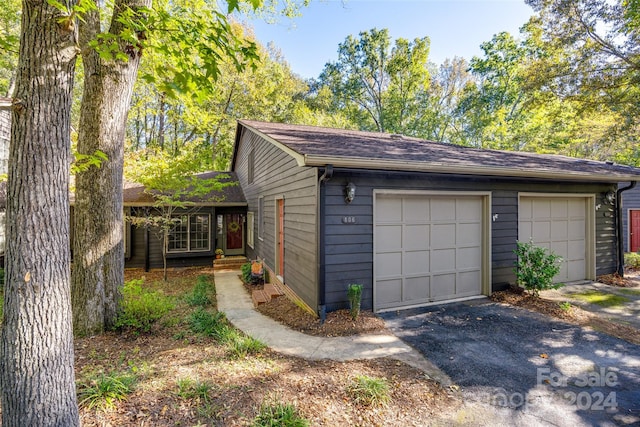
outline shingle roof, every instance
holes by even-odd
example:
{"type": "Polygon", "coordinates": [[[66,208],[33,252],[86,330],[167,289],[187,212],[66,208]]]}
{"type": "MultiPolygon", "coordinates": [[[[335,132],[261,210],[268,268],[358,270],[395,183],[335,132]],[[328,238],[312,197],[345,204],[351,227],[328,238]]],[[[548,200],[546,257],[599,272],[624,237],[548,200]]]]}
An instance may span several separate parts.
{"type": "MultiPolygon", "coordinates": [[[[234,172],[204,172],[194,176],[199,179],[209,179],[217,177],[224,173],[228,178],[223,178],[219,181],[226,183],[234,183],[225,187],[220,191],[213,191],[201,197],[193,197],[187,200],[200,205],[231,206],[246,206],[247,202],[237,177],[234,172]]],[[[152,195],[146,192],[143,185],[135,183],[125,183],[123,190],[123,201],[124,205],[152,205],[155,201],[152,195]]]]}
{"type": "Polygon", "coordinates": [[[611,163],[556,155],[545,155],[533,153],[479,149],[391,134],[253,121],[241,120],[238,125],[249,129],[277,145],[295,158],[300,166],[323,166],[330,163],[335,167],[343,167],[394,170],[419,171],[456,174],[584,180],[596,180],[610,182],[640,180],[640,169],[611,163]]]}

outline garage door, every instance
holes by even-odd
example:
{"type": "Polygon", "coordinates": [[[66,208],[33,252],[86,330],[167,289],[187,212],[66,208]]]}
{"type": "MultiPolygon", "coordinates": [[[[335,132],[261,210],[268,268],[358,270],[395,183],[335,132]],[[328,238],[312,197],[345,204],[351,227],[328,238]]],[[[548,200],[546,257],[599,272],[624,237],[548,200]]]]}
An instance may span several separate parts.
{"type": "Polygon", "coordinates": [[[375,193],[374,218],[374,307],[375,311],[421,305],[432,302],[482,295],[483,239],[483,216],[484,196],[466,196],[375,193]]]}
{"type": "Polygon", "coordinates": [[[584,197],[529,197],[521,196],[519,206],[519,240],[525,242],[532,239],[535,245],[550,249],[564,260],[561,270],[555,280],[557,282],[567,282],[584,280],[589,277],[587,267],[589,250],[587,242],[589,220],[587,216],[589,199],[584,197]]]}

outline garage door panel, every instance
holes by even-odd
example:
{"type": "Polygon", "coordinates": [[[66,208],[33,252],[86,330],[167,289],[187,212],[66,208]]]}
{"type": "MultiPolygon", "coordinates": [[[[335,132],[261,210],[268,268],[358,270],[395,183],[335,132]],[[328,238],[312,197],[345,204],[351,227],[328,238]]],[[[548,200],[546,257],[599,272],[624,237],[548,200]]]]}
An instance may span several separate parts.
{"type": "Polygon", "coordinates": [[[411,222],[415,221],[422,222],[430,220],[430,205],[429,200],[423,198],[413,197],[409,197],[404,199],[404,207],[403,205],[404,218],[403,218],[405,222],[411,222]]]}
{"type": "Polygon", "coordinates": [[[548,221],[541,221],[532,223],[532,230],[533,232],[531,236],[534,242],[543,241],[548,241],[551,236],[551,223],[548,221]]]}
{"type": "Polygon", "coordinates": [[[436,224],[432,225],[431,239],[430,243],[432,248],[446,248],[450,247],[455,246],[456,236],[456,227],[455,223],[451,224],[436,224]]]}
{"type": "Polygon", "coordinates": [[[480,269],[482,264],[481,249],[480,247],[469,247],[458,249],[456,255],[456,270],[467,269],[480,269]]]}
{"type": "Polygon", "coordinates": [[[453,298],[455,295],[456,273],[451,273],[447,274],[438,274],[432,276],[431,287],[431,299],[434,301],[440,301],[453,298]]]}
{"type": "Polygon", "coordinates": [[[482,208],[482,200],[478,198],[473,199],[458,199],[457,202],[456,218],[458,221],[473,220],[478,220],[478,212],[481,212],[482,208]]]}
{"type": "Polygon", "coordinates": [[[400,276],[402,273],[402,252],[389,252],[387,253],[381,253],[377,254],[375,259],[376,269],[376,276],[385,278],[387,277],[400,276]]]}
{"type": "Polygon", "coordinates": [[[436,221],[450,221],[451,219],[456,217],[456,206],[455,199],[447,198],[433,198],[431,205],[431,220],[436,221]]]}
{"type": "Polygon", "coordinates": [[[579,219],[570,221],[569,225],[568,236],[571,239],[585,239],[585,219],[579,219]]]}
{"type": "Polygon", "coordinates": [[[402,218],[402,209],[397,206],[397,201],[393,198],[383,196],[376,198],[376,202],[375,211],[376,217],[379,222],[401,222],[402,218]]]}
{"type": "Polygon", "coordinates": [[[562,242],[553,242],[549,243],[549,249],[554,253],[559,256],[560,256],[564,259],[568,259],[568,243],[569,242],[566,241],[562,242]]]}
{"type": "Polygon", "coordinates": [[[384,242],[384,250],[400,250],[402,247],[402,225],[380,225],[375,228],[375,234],[376,241],[380,242],[384,242]]]}
{"type": "Polygon", "coordinates": [[[426,250],[427,251],[410,251],[405,253],[404,260],[404,269],[403,273],[406,275],[425,274],[429,273],[430,269],[430,251],[426,250]]]}
{"type": "Polygon", "coordinates": [[[586,268],[586,262],[583,260],[573,260],[575,261],[570,261],[566,262],[568,275],[566,276],[569,278],[574,277],[578,277],[582,274],[583,274],[586,268]]]}
{"type": "Polygon", "coordinates": [[[568,215],[574,217],[584,217],[585,215],[586,204],[585,199],[568,199],[568,215]]]}
{"type": "Polygon", "coordinates": [[[388,307],[402,302],[402,279],[393,279],[391,280],[378,280],[376,283],[376,296],[378,305],[382,307],[388,307]]]}
{"type": "Polygon", "coordinates": [[[532,219],[541,218],[549,218],[551,215],[551,201],[547,199],[548,200],[541,200],[533,202],[532,215],[532,219]]]}
{"type": "Polygon", "coordinates": [[[475,295],[477,294],[477,284],[481,279],[481,273],[480,269],[471,271],[463,272],[459,272],[456,283],[456,295],[460,297],[475,295]]]}
{"type": "Polygon", "coordinates": [[[417,304],[429,301],[430,291],[430,277],[426,274],[425,276],[411,277],[407,277],[405,280],[405,285],[403,295],[404,300],[417,304]]]}
{"type": "Polygon", "coordinates": [[[482,225],[479,221],[474,223],[459,223],[457,227],[456,238],[456,242],[458,246],[470,245],[473,244],[477,245],[478,242],[481,241],[482,235],[482,225]]]}
{"type": "Polygon", "coordinates": [[[430,234],[430,230],[429,225],[408,225],[404,227],[404,234],[403,245],[402,245],[405,250],[427,249],[429,248],[430,234]]]}
{"type": "Polygon", "coordinates": [[[374,263],[375,261],[374,306],[376,310],[419,305],[430,302],[482,294],[483,241],[485,221],[483,196],[418,195],[414,194],[375,194],[376,207],[374,219],[375,247],[374,263]]]}
{"type": "Polygon", "coordinates": [[[556,240],[564,240],[568,239],[569,221],[567,220],[558,220],[551,223],[551,236],[556,240]]]}
{"type": "Polygon", "coordinates": [[[455,249],[433,249],[431,252],[431,271],[434,272],[452,271],[455,270],[455,262],[456,260],[455,249]]]}
{"type": "Polygon", "coordinates": [[[586,256],[584,243],[583,239],[578,241],[572,241],[568,242],[568,246],[567,253],[565,257],[566,260],[572,260],[570,261],[580,260],[584,261],[586,256]]]}

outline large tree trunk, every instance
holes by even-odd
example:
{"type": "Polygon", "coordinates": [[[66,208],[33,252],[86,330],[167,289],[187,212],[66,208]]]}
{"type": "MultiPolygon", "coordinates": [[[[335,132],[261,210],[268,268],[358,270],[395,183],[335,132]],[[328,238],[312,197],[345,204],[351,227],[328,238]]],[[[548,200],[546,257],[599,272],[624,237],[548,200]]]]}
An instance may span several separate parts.
{"type": "Polygon", "coordinates": [[[73,22],[61,20],[61,13],[44,0],[24,0],[22,6],[21,43],[12,124],[9,164],[7,207],[6,278],[0,364],[0,387],[2,391],[2,426],[26,426],[79,425],[75,386],[70,288],[69,214],[70,117],[76,49],[73,22]]]}
{"type": "MultiPolygon", "coordinates": [[[[86,16],[80,35],[85,76],[80,118],[77,151],[82,154],[93,155],[98,149],[109,157],[100,167],[92,167],[76,175],[76,200],[74,208],[74,266],[72,274],[72,293],[74,330],[77,335],[97,334],[115,323],[124,277],[123,212],[122,188],[123,156],[126,120],[140,59],[140,50],[138,46],[121,46],[122,51],[128,53],[128,61],[102,59],[88,44],[99,33],[100,16],[95,12],[86,16]]],[[[118,16],[126,7],[150,6],[151,1],[120,0],[115,3],[110,33],[119,34],[124,26],[118,22],[118,16]]]]}

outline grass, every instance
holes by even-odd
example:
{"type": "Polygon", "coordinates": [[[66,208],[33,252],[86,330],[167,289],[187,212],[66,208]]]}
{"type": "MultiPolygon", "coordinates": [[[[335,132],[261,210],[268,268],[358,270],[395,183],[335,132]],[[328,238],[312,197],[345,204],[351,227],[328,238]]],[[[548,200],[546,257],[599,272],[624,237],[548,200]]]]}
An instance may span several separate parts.
{"type": "Polygon", "coordinates": [[[204,307],[210,305],[212,301],[209,296],[212,291],[212,285],[209,280],[207,276],[201,275],[197,277],[196,283],[192,291],[186,294],[184,298],[188,305],[193,306],[197,306],[204,307]]]}
{"type": "Polygon", "coordinates": [[[254,427],[305,427],[310,425],[310,422],[299,415],[297,409],[294,405],[276,402],[275,403],[265,404],[263,403],[260,407],[257,415],[254,419],[252,425],[254,427]]]}
{"type": "Polygon", "coordinates": [[[384,406],[390,401],[389,386],[385,378],[380,378],[370,377],[366,375],[359,375],[354,378],[347,388],[347,394],[358,404],[366,406],[384,406]]]}
{"type": "Polygon", "coordinates": [[[100,373],[89,378],[86,382],[79,384],[78,389],[78,395],[79,405],[90,409],[95,408],[103,410],[113,409],[118,401],[124,400],[133,390],[133,387],[136,381],[136,376],[129,373],[112,373],[108,374],[100,373]]]}
{"type": "Polygon", "coordinates": [[[567,295],[573,298],[592,304],[598,305],[602,307],[612,307],[619,306],[627,302],[631,301],[630,299],[622,296],[609,293],[605,293],[593,290],[589,290],[581,293],[572,293],[567,295]]]}
{"type": "Polygon", "coordinates": [[[227,345],[230,354],[234,357],[239,358],[257,354],[263,350],[266,346],[258,340],[243,334],[229,324],[223,312],[210,312],[204,309],[200,309],[190,315],[189,324],[192,332],[202,334],[211,337],[218,342],[227,345]]]}
{"type": "Polygon", "coordinates": [[[208,382],[195,381],[188,378],[178,379],[176,383],[178,388],[177,395],[183,399],[196,400],[208,403],[210,400],[210,394],[214,387],[213,385],[208,382]]]}
{"type": "Polygon", "coordinates": [[[146,332],[150,330],[152,325],[175,307],[172,298],[165,296],[162,292],[150,290],[144,286],[144,279],[136,279],[125,282],[123,289],[123,298],[121,306],[121,313],[116,322],[116,329],[129,329],[146,332]]]}
{"type": "Polygon", "coordinates": [[[640,289],[627,289],[621,288],[623,289],[618,289],[618,293],[619,292],[626,295],[635,296],[640,296],[640,289]]]}

